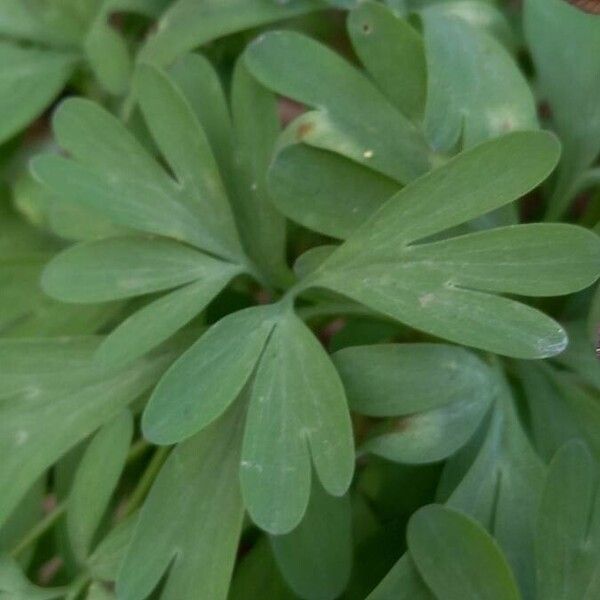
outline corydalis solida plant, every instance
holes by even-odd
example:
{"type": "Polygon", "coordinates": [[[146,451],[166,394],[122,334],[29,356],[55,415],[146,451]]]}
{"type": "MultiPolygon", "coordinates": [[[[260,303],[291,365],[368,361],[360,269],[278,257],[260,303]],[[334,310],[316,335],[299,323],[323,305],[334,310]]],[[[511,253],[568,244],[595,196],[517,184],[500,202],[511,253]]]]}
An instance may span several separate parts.
{"type": "MultiPolygon", "coordinates": [[[[586,354],[585,312],[590,301],[585,292],[561,302],[523,300],[576,294],[596,281],[600,259],[598,234],[573,223],[520,223],[510,204],[533,191],[556,211],[572,196],[575,166],[560,153],[565,129],[557,115],[557,136],[539,128],[533,92],[500,35],[472,24],[469,15],[488,14],[506,26],[500,12],[472,1],[457,17],[453,3],[424,7],[417,15],[421,28],[383,4],[366,1],[348,14],[347,34],[359,60],[351,63],[312,36],[310,19],[302,33],[283,30],[255,36],[248,46],[228,39],[208,57],[188,51],[222,34],[323,7],[310,1],[276,9],[265,1],[197,9],[181,1],[168,6],[155,35],[142,44],[121,113],[82,97],[63,100],[52,114],[53,138],[63,152],[41,154],[31,164],[36,209],[49,217],[37,220],[74,244],[45,240],[42,288],[58,302],[50,338],[20,337],[17,324],[2,343],[4,429],[0,429],[3,480],[13,483],[0,502],[0,516],[19,530],[22,500],[51,492],[62,501],[51,518],[67,517],[52,530],[73,555],[62,577],[71,595],[113,593],[124,599],[264,597],[260,582],[268,578],[272,597],[320,598],[385,596],[459,598],[483,572],[497,598],[530,596],[553,585],[548,568],[534,581],[535,566],[551,562],[551,518],[565,518],[551,483],[565,478],[565,462],[580,461],[580,486],[592,481],[595,470],[590,423],[598,377],[577,358],[586,354]],[[309,108],[280,133],[275,92],[309,108]],[[390,515],[407,534],[408,550],[384,536],[390,515]],[[566,429],[543,426],[553,420],[537,400],[551,398],[566,429]],[[456,548],[463,542],[464,576],[451,581],[456,548]],[[376,574],[361,574],[361,561],[351,559],[363,552],[377,564],[376,574]],[[577,436],[592,446],[569,445],[546,467],[560,445],[577,436]],[[73,325],[82,306],[103,316],[73,325]],[[525,402],[530,419],[526,430],[515,406],[525,402]],[[418,497],[398,503],[409,482],[418,497]],[[433,566],[427,560],[434,546],[442,546],[433,566]],[[471,62],[462,46],[487,59],[471,62]],[[378,587],[378,582],[398,557],[400,561],[378,587]],[[331,323],[344,326],[328,340],[331,323]],[[445,506],[417,509],[434,501],[445,506]]],[[[533,23],[526,21],[532,52],[541,66],[553,47],[541,45],[533,23]]],[[[28,569],[29,529],[7,548],[28,569]]],[[[16,563],[5,560],[6,586],[23,586],[16,563]]],[[[16,205],[31,208],[31,199],[15,188],[16,205]]],[[[42,247],[42,234],[31,231],[31,247],[42,247]]],[[[576,170],[587,174],[588,163],[581,159],[576,170]]],[[[588,584],[588,571],[572,585],[588,584]]],[[[539,69],[549,91],[548,70],[539,69]]]]}

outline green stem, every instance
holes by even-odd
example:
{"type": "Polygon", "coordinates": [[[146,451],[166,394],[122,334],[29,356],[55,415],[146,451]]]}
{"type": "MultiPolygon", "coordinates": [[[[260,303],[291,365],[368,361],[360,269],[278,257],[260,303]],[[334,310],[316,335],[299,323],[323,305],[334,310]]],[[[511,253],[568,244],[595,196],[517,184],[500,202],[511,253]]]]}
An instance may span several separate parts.
{"type": "Polygon", "coordinates": [[[146,452],[150,448],[150,444],[143,438],[141,438],[131,446],[126,461],[128,464],[136,460],[146,452]]]}
{"type": "Polygon", "coordinates": [[[147,467],[130,497],[128,504],[123,513],[123,518],[132,514],[142,503],[156,477],[167,457],[170,448],[166,446],[164,447],[159,447],[154,454],[147,467]]]}
{"type": "Polygon", "coordinates": [[[14,547],[10,553],[10,555],[14,558],[18,557],[22,552],[35,542],[57,522],[65,512],[66,508],[66,503],[64,501],[60,503],[50,512],[30,529],[14,547]]]}

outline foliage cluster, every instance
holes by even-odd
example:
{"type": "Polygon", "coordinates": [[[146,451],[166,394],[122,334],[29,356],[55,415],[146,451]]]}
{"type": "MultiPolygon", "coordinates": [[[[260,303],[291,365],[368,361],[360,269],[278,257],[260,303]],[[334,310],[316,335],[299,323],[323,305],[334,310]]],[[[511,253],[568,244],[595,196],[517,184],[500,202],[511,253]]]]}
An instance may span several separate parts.
{"type": "Polygon", "coordinates": [[[522,7],[498,0],[4,0],[0,1],[0,596],[2,600],[292,600],[593,600],[600,597],[600,366],[594,352],[600,319],[600,19],[559,0],[524,0],[522,7]]]}

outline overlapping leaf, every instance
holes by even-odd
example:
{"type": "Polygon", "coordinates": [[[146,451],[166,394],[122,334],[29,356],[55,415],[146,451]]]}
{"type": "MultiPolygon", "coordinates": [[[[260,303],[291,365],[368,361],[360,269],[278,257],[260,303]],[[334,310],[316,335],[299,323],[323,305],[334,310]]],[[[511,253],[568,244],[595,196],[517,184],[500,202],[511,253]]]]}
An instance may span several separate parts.
{"type": "Polygon", "coordinates": [[[362,446],[362,450],[393,460],[406,463],[423,463],[441,460],[453,454],[471,438],[491,404],[494,388],[490,369],[474,355],[461,348],[443,345],[423,344],[389,345],[348,347],[333,356],[347,391],[350,406],[354,411],[374,417],[395,417],[374,428],[372,433],[362,446]]]}
{"type": "Polygon", "coordinates": [[[449,496],[446,502],[446,506],[462,511],[478,520],[495,538],[504,552],[525,597],[531,597],[534,587],[533,544],[536,513],[543,484],[545,470],[541,461],[533,449],[519,421],[507,382],[499,374],[496,386],[497,400],[484,440],[473,459],[471,458],[472,449],[467,449],[447,463],[445,475],[442,479],[441,497],[449,496]]]}
{"type": "Polygon", "coordinates": [[[558,153],[556,141],[548,133],[518,132],[484,143],[466,151],[408,186],[392,198],[363,225],[306,280],[304,285],[325,287],[416,328],[453,341],[508,355],[527,358],[540,358],[561,352],[566,344],[566,335],[559,325],[538,311],[510,299],[490,294],[496,292],[541,296],[563,294],[585,288],[597,279],[600,249],[597,236],[583,229],[567,225],[526,225],[501,228],[430,243],[414,243],[513,201],[543,180],[555,165],[558,153]]]}
{"type": "Polygon", "coordinates": [[[428,138],[436,149],[448,151],[460,143],[466,148],[485,140],[514,130],[533,129],[537,126],[536,109],[532,93],[527,82],[513,59],[505,48],[487,32],[468,23],[441,4],[428,7],[421,13],[427,56],[428,91],[425,124],[428,138]]]}
{"type": "Polygon", "coordinates": [[[256,368],[250,399],[241,464],[242,489],[245,503],[252,517],[261,527],[273,533],[286,533],[298,524],[308,504],[311,478],[311,454],[320,479],[329,494],[340,495],[346,491],[352,476],[354,462],[352,434],[342,384],[325,352],[309,330],[289,309],[275,305],[247,309],[227,316],[214,326],[175,363],[157,387],[143,416],[145,436],[157,443],[171,443],[185,439],[217,418],[236,398],[256,368]]]}
{"type": "Polygon", "coordinates": [[[129,448],[133,431],[133,421],[130,413],[126,410],[101,428],[94,436],[84,454],[75,474],[68,501],[67,526],[73,551],[80,563],[85,563],[93,547],[94,537],[123,469],[129,448]]]}
{"type": "Polygon", "coordinates": [[[600,148],[600,109],[595,99],[600,95],[600,66],[595,58],[600,52],[600,22],[596,17],[579,10],[560,0],[527,0],[525,4],[524,19],[525,32],[532,54],[542,97],[549,103],[552,116],[552,123],[559,134],[564,147],[563,157],[547,214],[550,221],[560,217],[568,207],[578,179],[598,155],[600,148]]]}
{"type": "Polygon", "coordinates": [[[514,577],[500,549],[492,537],[475,521],[461,513],[442,506],[431,505],[423,508],[413,515],[408,525],[407,538],[410,552],[422,577],[437,597],[449,600],[462,600],[466,598],[477,598],[483,600],[519,600],[520,596],[514,577]]]}
{"type": "Polygon", "coordinates": [[[297,595],[308,600],[325,600],[338,598],[348,583],[352,566],[352,546],[350,497],[346,496],[338,498],[329,495],[318,482],[312,485],[311,497],[305,514],[301,523],[290,534],[271,537],[271,543],[276,561],[285,579],[297,595]]]}
{"type": "Polygon", "coordinates": [[[168,569],[167,579],[160,595],[161,600],[226,599],[242,525],[243,507],[238,478],[241,412],[237,407],[208,428],[177,447],[168,458],[157,478],[142,509],[117,579],[117,596],[131,600],[142,600],[149,596],[168,569]]]}
{"type": "Polygon", "coordinates": [[[103,345],[100,359],[116,363],[133,359],[157,345],[199,313],[233,277],[247,268],[229,203],[209,141],[185,95],[164,73],[146,66],[139,71],[138,82],[141,107],[149,127],[176,179],[171,177],[115,118],[88,101],[72,99],[62,105],[55,117],[55,130],[60,143],[72,155],[70,159],[50,155],[39,157],[34,164],[35,174],[63,201],[79,204],[119,225],[140,232],[162,236],[149,238],[130,236],[106,239],[69,248],[50,264],[44,276],[45,289],[55,297],[72,302],[91,302],[130,297],[187,285],[147,305],[120,325],[103,345]],[[211,257],[180,242],[185,242],[215,255],[211,257]]]}
{"type": "Polygon", "coordinates": [[[301,34],[289,32],[273,32],[260,37],[246,51],[245,60],[251,72],[261,83],[279,93],[292,98],[315,109],[303,115],[292,124],[286,135],[313,146],[339,153],[400,183],[405,183],[424,173],[431,165],[430,152],[422,134],[408,118],[396,109],[390,100],[371,83],[368,78],[328,48],[301,34]]]}
{"type": "Polygon", "coordinates": [[[536,553],[537,597],[552,600],[567,598],[579,598],[590,600],[598,595],[600,582],[598,568],[600,553],[600,502],[598,492],[598,465],[582,442],[572,441],[558,452],[551,462],[545,487],[542,495],[537,523],[535,545],[536,553]]]}
{"type": "Polygon", "coordinates": [[[126,369],[106,369],[94,366],[92,358],[99,341],[94,338],[57,338],[45,340],[3,340],[0,344],[0,450],[4,458],[0,468],[0,482],[3,492],[0,502],[0,522],[4,521],[22,497],[41,474],[68,450],[111,419],[156,382],[172,358],[169,350],[132,364],[126,369]]]}
{"type": "Polygon", "coordinates": [[[199,5],[195,0],[177,0],[165,11],[159,20],[157,30],[147,41],[141,52],[142,60],[166,66],[184,54],[210,41],[239,30],[250,28],[324,8],[325,4],[319,0],[301,0],[289,3],[274,2],[270,0],[210,0],[199,5]]]}
{"type": "Polygon", "coordinates": [[[0,124],[0,141],[5,141],[35,119],[58,94],[71,74],[76,58],[71,54],[66,52],[24,48],[3,40],[0,44],[0,61],[3,65],[0,81],[0,113],[2,117],[0,124]]]}

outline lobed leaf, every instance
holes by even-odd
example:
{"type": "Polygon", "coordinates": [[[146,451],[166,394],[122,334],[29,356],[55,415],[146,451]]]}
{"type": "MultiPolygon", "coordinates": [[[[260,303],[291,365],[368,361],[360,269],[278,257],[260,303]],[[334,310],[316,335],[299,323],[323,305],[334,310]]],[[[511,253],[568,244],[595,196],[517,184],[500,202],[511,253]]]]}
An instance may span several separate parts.
{"type": "Polygon", "coordinates": [[[388,8],[381,4],[369,0],[360,4],[349,14],[348,29],[354,48],[363,64],[377,85],[400,112],[415,121],[421,120],[424,114],[427,89],[427,69],[423,39],[407,21],[397,16],[388,8]]]}
{"type": "Polygon", "coordinates": [[[349,496],[337,497],[328,495],[319,483],[315,482],[312,488],[309,503],[305,514],[299,525],[288,534],[270,537],[270,539],[276,561],[285,579],[297,595],[308,600],[325,600],[338,598],[348,584],[352,565],[351,508],[349,496]]]}
{"type": "Polygon", "coordinates": [[[226,599],[236,554],[244,514],[238,478],[240,427],[240,410],[234,410],[175,449],[164,464],[141,510],[137,524],[117,579],[117,596],[131,600],[142,600],[151,594],[167,569],[169,570],[161,595],[162,600],[226,599]]]}
{"type": "Polygon", "coordinates": [[[431,505],[422,508],[413,515],[408,525],[407,534],[409,549],[421,575],[436,596],[449,600],[462,600],[466,598],[477,598],[483,600],[518,600],[520,596],[514,577],[499,547],[492,537],[474,520],[459,512],[441,506],[431,505]]]}
{"type": "Polygon", "coordinates": [[[327,493],[338,496],[345,493],[352,478],[354,467],[353,436],[342,383],[324,349],[306,326],[289,309],[279,314],[257,370],[252,389],[242,452],[241,474],[242,490],[247,509],[254,521],[270,533],[279,534],[290,532],[300,521],[308,505],[311,479],[309,451],[320,479],[327,493]]]}
{"type": "Polygon", "coordinates": [[[237,397],[252,374],[274,325],[273,310],[267,306],[250,308],[230,314],[213,326],[173,364],[157,386],[143,414],[142,425],[146,437],[156,444],[172,444],[183,440],[199,431],[221,415],[237,397]]]}
{"type": "Polygon", "coordinates": [[[70,76],[77,60],[77,56],[71,53],[54,50],[21,47],[8,41],[0,41],[0,62],[3,66],[0,78],[0,113],[2,117],[0,124],[0,142],[4,142],[17,133],[40,115],[47,106],[59,93],[70,76]]]}
{"type": "Polygon", "coordinates": [[[512,131],[535,129],[538,125],[535,102],[528,83],[510,54],[491,34],[455,15],[443,4],[429,6],[421,12],[427,59],[428,88],[425,124],[428,138],[436,149],[448,151],[460,143],[467,148],[486,140],[512,131]]]}
{"type": "Polygon", "coordinates": [[[365,165],[401,183],[405,183],[424,173],[430,166],[429,150],[422,135],[406,117],[396,110],[389,100],[362,74],[332,51],[315,41],[298,33],[288,32],[273,32],[261,36],[250,45],[245,54],[246,63],[251,72],[262,84],[278,93],[318,109],[303,116],[292,125],[292,134],[299,141],[336,152],[365,165]]]}
{"type": "Polygon", "coordinates": [[[597,491],[598,479],[598,468],[585,444],[579,441],[571,441],[560,449],[551,462],[541,500],[537,523],[535,545],[536,557],[537,595],[548,600],[558,600],[564,598],[575,598],[590,599],[594,597],[594,581],[598,575],[598,563],[600,556],[600,504],[597,491]]]}
{"type": "Polygon", "coordinates": [[[130,411],[124,411],[101,428],[94,436],[85,451],[75,473],[68,500],[67,525],[70,541],[75,555],[80,563],[85,562],[92,548],[94,537],[124,467],[133,432],[133,421],[130,411]]]}
{"type": "Polygon", "coordinates": [[[99,302],[151,293],[171,288],[198,280],[208,280],[235,272],[233,266],[205,255],[192,248],[164,238],[122,237],[83,243],[69,248],[53,259],[45,269],[42,279],[42,286],[48,294],[63,301],[74,302],[99,302]]]}
{"type": "Polygon", "coordinates": [[[99,342],[95,341],[67,338],[56,338],[45,341],[27,340],[3,340],[0,344],[0,354],[5,355],[0,365],[0,452],[4,458],[0,466],[0,486],[4,491],[0,500],[0,523],[4,521],[36,479],[67,451],[114,417],[156,382],[172,358],[168,352],[136,362],[124,370],[103,370],[93,366],[91,356],[99,342]],[[71,365],[73,360],[78,368],[72,372],[71,365]],[[82,354],[82,343],[89,349],[82,354]],[[19,371],[13,372],[13,365],[19,366],[19,371]]]}

